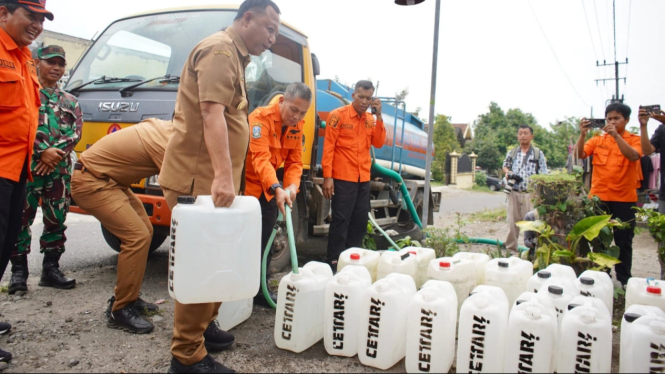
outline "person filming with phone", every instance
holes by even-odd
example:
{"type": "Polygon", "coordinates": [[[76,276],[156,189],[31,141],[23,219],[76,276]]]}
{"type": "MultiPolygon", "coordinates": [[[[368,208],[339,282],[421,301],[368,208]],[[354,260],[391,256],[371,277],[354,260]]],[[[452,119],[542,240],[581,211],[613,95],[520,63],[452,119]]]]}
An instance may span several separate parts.
{"type": "MultiPolygon", "coordinates": [[[[639,116],[641,139],[641,145],[645,156],[648,156],[655,152],[659,152],[661,165],[663,165],[665,154],[663,151],[663,146],[665,146],[665,122],[665,112],[661,111],[659,105],[653,105],[649,106],[641,106],[639,112],[639,116]],[[647,128],[647,124],[650,118],[656,119],[660,124],[651,138],[649,139],[647,128]]],[[[665,214],[665,174],[660,173],[660,184],[658,209],[660,214],[665,214]]]]}
{"type": "Polygon", "coordinates": [[[584,118],[580,121],[580,135],[577,142],[577,155],[581,159],[593,156],[592,162],[593,168],[591,189],[588,197],[598,196],[603,204],[602,208],[614,218],[618,218],[623,222],[630,223],[630,228],[624,229],[614,229],[614,242],[620,249],[619,259],[621,263],[615,266],[616,276],[624,288],[631,276],[632,252],[632,241],[634,236],[635,220],[635,213],[634,208],[637,201],[637,193],[642,177],[639,161],[642,154],[642,149],[639,136],[626,131],[626,127],[629,121],[631,113],[631,108],[622,103],[613,103],[606,107],[605,116],[606,125],[602,128],[605,134],[593,137],[585,143],[586,136],[594,121],[584,118]]]}
{"type": "Polygon", "coordinates": [[[371,81],[361,80],[356,84],[351,104],[331,111],[327,122],[322,162],[324,180],[323,187],[323,194],[326,199],[331,199],[332,220],[330,225],[326,261],[331,267],[333,271],[337,271],[337,260],[342,251],[352,247],[360,247],[367,228],[368,214],[370,207],[370,173],[371,163],[370,147],[382,148],[385,140],[386,132],[382,117],[382,109],[381,100],[374,98],[375,88],[371,81]],[[368,112],[371,106],[374,113],[368,112]]]}
{"type": "Polygon", "coordinates": [[[520,231],[515,223],[524,220],[525,215],[529,212],[533,210],[531,199],[531,194],[527,192],[527,188],[530,177],[536,174],[547,174],[547,165],[545,157],[540,149],[532,145],[534,136],[532,128],[525,124],[521,124],[518,129],[517,135],[519,146],[512,149],[508,152],[503,164],[503,170],[506,176],[506,187],[504,191],[507,195],[507,218],[509,227],[508,234],[506,241],[506,248],[511,251],[516,252],[518,247],[518,239],[520,231]]]}

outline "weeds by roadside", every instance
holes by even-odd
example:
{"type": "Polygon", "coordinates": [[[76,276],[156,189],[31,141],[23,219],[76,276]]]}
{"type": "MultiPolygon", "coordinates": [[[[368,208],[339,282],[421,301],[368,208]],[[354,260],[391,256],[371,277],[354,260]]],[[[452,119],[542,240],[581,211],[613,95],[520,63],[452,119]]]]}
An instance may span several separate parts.
{"type": "Polygon", "coordinates": [[[501,222],[506,220],[507,213],[507,209],[505,208],[501,208],[493,210],[484,210],[481,212],[474,213],[470,215],[470,220],[474,222],[501,222]]]}

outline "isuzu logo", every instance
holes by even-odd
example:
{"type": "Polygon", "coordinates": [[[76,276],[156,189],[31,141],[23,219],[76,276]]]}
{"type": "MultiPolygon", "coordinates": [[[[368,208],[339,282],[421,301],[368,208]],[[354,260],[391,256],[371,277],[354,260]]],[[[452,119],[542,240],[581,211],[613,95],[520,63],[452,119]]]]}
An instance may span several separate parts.
{"type": "Polygon", "coordinates": [[[101,102],[99,105],[99,112],[137,112],[139,107],[140,103],[123,102],[101,102]]]}

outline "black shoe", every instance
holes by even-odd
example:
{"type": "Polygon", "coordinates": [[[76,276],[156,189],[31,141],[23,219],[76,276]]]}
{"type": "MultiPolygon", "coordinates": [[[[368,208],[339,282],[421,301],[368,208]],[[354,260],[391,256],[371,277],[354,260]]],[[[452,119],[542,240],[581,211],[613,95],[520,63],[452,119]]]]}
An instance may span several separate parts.
{"type": "Polygon", "coordinates": [[[236,373],[236,371],[226,367],[220,363],[214,360],[212,356],[207,355],[204,359],[194,364],[190,365],[185,365],[181,363],[176,359],[172,357],[171,365],[167,373],[236,373]]]}
{"type": "Polygon", "coordinates": [[[152,332],[154,328],[153,324],[138,313],[135,309],[133,303],[132,303],[119,310],[110,313],[107,323],[107,327],[122,330],[132,333],[143,334],[152,332]]]}
{"type": "MultiPolygon", "coordinates": [[[[266,308],[272,309],[265,297],[262,290],[254,297],[254,305],[260,306],[266,308]]],[[[275,305],[277,302],[277,296],[274,292],[269,292],[269,295],[275,305]]]]}
{"type": "MultiPolygon", "coordinates": [[[[155,304],[147,302],[143,300],[139,297],[135,302],[131,304],[140,315],[147,316],[155,313],[159,311],[159,307],[155,304]]],[[[113,305],[115,301],[115,297],[113,296],[107,300],[108,306],[104,314],[110,319],[110,314],[112,310],[113,305]]]]}
{"type": "Polygon", "coordinates": [[[10,295],[14,294],[18,291],[28,292],[27,281],[29,275],[27,255],[23,255],[19,255],[10,259],[12,265],[11,270],[12,274],[10,280],[8,288],[8,292],[10,295]]]}
{"type": "Polygon", "coordinates": [[[11,325],[11,324],[3,322],[0,322],[0,335],[3,335],[10,331],[12,326],[11,325]]]}
{"type": "Polygon", "coordinates": [[[7,362],[11,361],[13,356],[12,355],[11,353],[0,349],[0,362],[7,362]]]}
{"type": "Polygon", "coordinates": [[[62,253],[51,251],[44,253],[43,268],[40,281],[38,286],[45,287],[51,287],[59,289],[71,289],[75,287],[76,283],[75,279],[68,278],[59,270],[59,260],[62,253]]]}
{"type": "Polygon", "coordinates": [[[206,349],[210,352],[216,352],[227,349],[233,345],[235,339],[233,335],[227,332],[220,329],[217,320],[210,323],[203,335],[206,349]]]}

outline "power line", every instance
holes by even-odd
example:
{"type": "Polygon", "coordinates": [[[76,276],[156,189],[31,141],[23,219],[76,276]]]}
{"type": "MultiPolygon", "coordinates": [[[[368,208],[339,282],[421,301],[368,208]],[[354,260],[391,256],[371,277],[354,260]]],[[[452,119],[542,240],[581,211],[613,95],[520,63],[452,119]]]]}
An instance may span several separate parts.
{"type": "Polygon", "coordinates": [[[598,10],[596,4],[596,0],[594,0],[594,11],[597,23],[598,32],[599,36],[600,43],[603,60],[605,61],[604,49],[603,42],[602,33],[600,29],[600,25],[598,15],[598,10]]]}
{"type": "Polygon", "coordinates": [[[538,25],[550,49],[553,54],[556,61],[571,87],[575,92],[584,105],[588,107],[589,106],[579,93],[566,72],[563,67],[558,57],[543,28],[533,8],[530,0],[527,1],[527,2],[535,19],[536,19],[538,25]]]}
{"type": "Polygon", "coordinates": [[[598,55],[596,50],[595,45],[592,34],[590,26],[588,19],[588,17],[584,3],[584,0],[581,0],[581,3],[584,11],[585,19],[592,46],[594,51],[594,55],[596,58],[597,61],[598,59],[598,55]]]}

